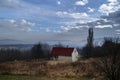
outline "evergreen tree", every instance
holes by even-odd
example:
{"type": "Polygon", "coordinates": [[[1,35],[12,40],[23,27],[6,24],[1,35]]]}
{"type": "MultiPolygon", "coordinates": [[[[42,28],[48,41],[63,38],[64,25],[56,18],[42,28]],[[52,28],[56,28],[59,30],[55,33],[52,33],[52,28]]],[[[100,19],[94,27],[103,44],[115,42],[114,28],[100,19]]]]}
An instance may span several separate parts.
{"type": "Polygon", "coordinates": [[[91,56],[92,55],[93,43],[93,28],[91,26],[88,30],[88,36],[87,41],[88,53],[89,51],[88,55],[91,56]]]}
{"type": "Polygon", "coordinates": [[[32,50],[32,57],[35,59],[44,58],[44,54],[42,48],[42,44],[40,43],[35,45],[34,45],[31,50],[32,50]]]}
{"type": "Polygon", "coordinates": [[[93,28],[91,26],[88,30],[88,34],[87,43],[85,47],[83,47],[83,54],[85,57],[89,57],[92,56],[93,48],[93,28]]]}

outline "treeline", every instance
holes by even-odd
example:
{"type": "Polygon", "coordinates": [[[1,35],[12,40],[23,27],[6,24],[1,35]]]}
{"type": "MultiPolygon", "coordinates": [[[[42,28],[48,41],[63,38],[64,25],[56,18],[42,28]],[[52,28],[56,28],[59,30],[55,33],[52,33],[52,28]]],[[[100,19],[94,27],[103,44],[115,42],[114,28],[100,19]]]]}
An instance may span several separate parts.
{"type": "MultiPolygon", "coordinates": [[[[0,51],[0,60],[1,62],[8,61],[23,60],[39,60],[37,59],[41,60],[39,59],[44,60],[42,59],[47,60],[49,60],[51,57],[50,53],[51,49],[51,47],[47,44],[40,43],[33,45],[33,47],[29,50],[22,51],[18,49],[14,49],[16,48],[12,49],[8,48],[9,49],[1,48],[0,51]]],[[[81,56],[82,55],[84,57],[88,57],[86,58],[93,57],[99,57],[109,55],[116,53],[119,53],[120,55],[120,38],[104,38],[104,41],[102,45],[100,46],[94,46],[94,45],[91,47],[89,47],[89,45],[84,46],[82,49],[78,48],[77,49],[81,56]]],[[[67,47],[69,46],[65,46],[59,43],[60,44],[55,44],[54,47],[67,47]]]]}
{"type": "Polygon", "coordinates": [[[120,54],[120,38],[116,38],[108,37],[103,39],[105,40],[104,41],[102,45],[101,46],[97,46],[97,45],[92,47],[91,50],[88,48],[91,48],[87,45],[82,48],[82,52],[84,57],[100,57],[109,55],[116,54],[114,53],[120,54]]]}
{"type": "Polygon", "coordinates": [[[20,59],[21,51],[20,51],[16,49],[2,49],[4,48],[0,49],[0,61],[10,61],[18,59],[20,59]]]}
{"type": "Polygon", "coordinates": [[[93,46],[95,45],[91,46],[87,45],[84,47],[83,46],[82,52],[83,50],[84,57],[89,58],[97,57],[97,60],[95,60],[96,64],[96,69],[97,69],[103,74],[104,80],[120,80],[120,38],[104,38],[104,41],[102,45],[100,46],[93,46]]]}
{"type": "MultiPolygon", "coordinates": [[[[25,60],[50,60],[51,57],[50,52],[52,48],[52,46],[49,45],[45,43],[44,44],[42,43],[38,43],[34,45],[33,46],[30,50],[25,50],[21,51],[21,50],[14,48],[6,48],[8,49],[4,48],[1,48],[0,51],[0,62],[10,61],[25,60]]],[[[60,43],[53,45],[53,47],[68,47],[69,46],[66,46],[60,43]]]]}
{"type": "Polygon", "coordinates": [[[97,62],[98,66],[97,64],[98,68],[98,71],[99,69],[101,73],[102,72],[104,76],[105,80],[120,80],[120,38],[105,38],[105,41],[103,45],[98,49],[101,49],[97,51],[98,53],[98,51],[103,54],[105,54],[105,56],[102,56],[100,60],[98,61],[97,62]]]}
{"type": "Polygon", "coordinates": [[[50,48],[48,44],[45,44],[40,43],[33,45],[33,46],[30,50],[26,50],[22,51],[18,49],[12,48],[6,48],[8,49],[4,48],[1,48],[0,51],[0,62],[9,61],[23,60],[27,60],[42,59],[49,59],[50,57],[50,48]]]}

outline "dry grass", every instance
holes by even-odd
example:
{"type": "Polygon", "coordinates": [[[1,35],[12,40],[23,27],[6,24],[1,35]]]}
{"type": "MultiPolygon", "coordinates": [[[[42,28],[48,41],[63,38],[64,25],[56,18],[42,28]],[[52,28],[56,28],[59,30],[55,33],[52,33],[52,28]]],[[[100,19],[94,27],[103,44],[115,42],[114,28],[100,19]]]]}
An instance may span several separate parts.
{"type": "MultiPolygon", "coordinates": [[[[0,80],[94,80],[94,78],[90,78],[80,77],[70,77],[72,78],[66,77],[47,77],[43,76],[45,77],[33,76],[26,76],[12,75],[0,75],[0,80]]],[[[97,80],[99,80],[98,78],[97,80]]]]}
{"type": "Polygon", "coordinates": [[[3,74],[8,74],[23,75],[43,76],[52,77],[78,77],[78,76],[82,77],[80,76],[85,77],[96,77],[100,76],[100,73],[95,69],[95,65],[97,65],[93,62],[88,60],[85,61],[77,62],[72,63],[74,62],[57,61],[36,61],[38,62],[32,61],[28,61],[30,62],[24,61],[11,62],[1,63],[0,66],[0,73],[3,74]]]}

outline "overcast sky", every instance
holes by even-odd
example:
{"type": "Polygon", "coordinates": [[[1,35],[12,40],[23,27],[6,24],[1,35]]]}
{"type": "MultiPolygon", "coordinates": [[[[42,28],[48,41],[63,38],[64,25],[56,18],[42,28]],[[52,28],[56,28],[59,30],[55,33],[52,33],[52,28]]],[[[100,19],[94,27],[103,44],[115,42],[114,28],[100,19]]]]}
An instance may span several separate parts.
{"type": "Polygon", "coordinates": [[[120,0],[0,0],[0,39],[13,39],[31,42],[44,41],[60,41],[58,42],[66,41],[79,42],[84,40],[88,37],[87,31],[89,27],[94,27],[94,36],[95,38],[114,37],[120,37],[120,0]]]}

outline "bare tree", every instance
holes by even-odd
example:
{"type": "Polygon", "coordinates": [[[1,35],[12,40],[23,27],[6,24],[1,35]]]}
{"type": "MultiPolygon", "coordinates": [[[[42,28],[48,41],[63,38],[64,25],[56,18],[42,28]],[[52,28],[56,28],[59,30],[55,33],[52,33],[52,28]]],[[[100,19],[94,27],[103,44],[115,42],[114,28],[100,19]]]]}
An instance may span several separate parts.
{"type": "Polygon", "coordinates": [[[99,62],[98,66],[101,72],[102,71],[103,72],[106,79],[109,80],[120,80],[120,39],[119,38],[115,39],[117,38],[106,38],[104,43],[102,47],[104,49],[102,49],[104,54],[107,54],[109,56],[106,56],[101,59],[100,60],[100,64],[99,62]]]}

